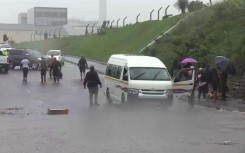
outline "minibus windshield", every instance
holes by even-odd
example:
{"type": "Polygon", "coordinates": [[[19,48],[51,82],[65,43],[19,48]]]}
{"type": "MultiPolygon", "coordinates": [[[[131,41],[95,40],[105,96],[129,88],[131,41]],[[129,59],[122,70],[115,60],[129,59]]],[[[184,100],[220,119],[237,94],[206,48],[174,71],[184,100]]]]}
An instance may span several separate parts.
{"type": "Polygon", "coordinates": [[[147,80],[151,81],[149,80],[158,81],[167,81],[171,80],[170,76],[166,68],[159,68],[143,67],[134,67],[130,68],[130,79],[133,80],[147,80]]]}

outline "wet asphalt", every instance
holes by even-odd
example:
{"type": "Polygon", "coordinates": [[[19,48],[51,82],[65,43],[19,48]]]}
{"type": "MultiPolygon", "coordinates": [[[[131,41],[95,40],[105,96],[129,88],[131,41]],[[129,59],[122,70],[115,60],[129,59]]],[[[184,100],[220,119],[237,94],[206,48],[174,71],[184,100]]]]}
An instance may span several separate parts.
{"type": "MultiPolygon", "coordinates": [[[[9,74],[0,74],[0,153],[106,153],[245,153],[245,113],[236,112],[218,111],[213,108],[208,108],[197,106],[194,108],[189,108],[186,102],[175,99],[172,107],[167,108],[156,102],[148,102],[132,104],[120,104],[115,102],[110,105],[106,103],[102,88],[100,91],[99,100],[100,106],[96,107],[90,107],[88,100],[88,91],[83,89],[82,83],[79,76],[79,71],[77,67],[66,62],[62,70],[64,76],[59,84],[54,84],[52,80],[48,78],[46,84],[41,84],[39,71],[30,71],[28,77],[28,83],[22,83],[22,72],[18,69],[9,72],[9,74]],[[47,115],[47,109],[59,109],[66,108],[70,110],[68,115],[47,115]],[[223,145],[223,141],[230,141],[229,145],[223,145]]],[[[104,77],[100,75],[102,83],[104,77]]]]}

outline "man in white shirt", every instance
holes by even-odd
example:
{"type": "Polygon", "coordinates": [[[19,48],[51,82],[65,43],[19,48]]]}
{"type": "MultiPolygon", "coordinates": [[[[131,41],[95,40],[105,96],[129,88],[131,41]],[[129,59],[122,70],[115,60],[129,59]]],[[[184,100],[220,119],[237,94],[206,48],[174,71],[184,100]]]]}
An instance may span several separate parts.
{"type": "Polygon", "coordinates": [[[22,67],[23,71],[23,81],[27,81],[27,78],[29,67],[30,62],[29,61],[25,56],[21,62],[22,67]]]}

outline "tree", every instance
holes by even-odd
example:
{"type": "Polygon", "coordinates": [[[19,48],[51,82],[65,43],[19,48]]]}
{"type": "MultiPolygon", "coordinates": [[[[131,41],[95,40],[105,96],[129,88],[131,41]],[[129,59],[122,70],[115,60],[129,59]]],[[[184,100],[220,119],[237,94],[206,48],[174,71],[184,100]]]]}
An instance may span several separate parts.
{"type": "Polygon", "coordinates": [[[198,1],[193,1],[188,4],[188,10],[189,12],[193,12],[201,9],[207,6],[204,4],[203,3],[203,2],[196,0],[198,1]]]}
{"type": "Polygon", "coordinates": [[[182,15],[183,14],[186,13],[186,9],[187,9],[189,3],[188,0],[177,0],[177,1],[174,6],[180,10],[181,10],[182,15]]]}
{"type": "Polygon", "coordinates": [[[210,0],[210,6],[212,6],[212,0],[210,0]]]}

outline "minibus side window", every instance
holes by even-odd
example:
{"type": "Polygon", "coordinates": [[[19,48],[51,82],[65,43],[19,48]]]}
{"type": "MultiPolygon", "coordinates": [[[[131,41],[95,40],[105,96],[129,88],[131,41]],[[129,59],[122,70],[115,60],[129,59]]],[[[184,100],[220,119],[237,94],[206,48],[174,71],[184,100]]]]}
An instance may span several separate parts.
{"type": "Polygon", "coordinates": [[[115,65],[111,65],[111,75],[110,76],[114,78],[118,77],[117,76],[117,66],[115,65]]]}
{"type": "Polygon", "coordinates": [[[122,67],[120,66],[118,66],[117,69],[117,73],[116,78],[119,79],[121,78],[122,67]]]}
{"type": "Polygon", "coordinates": [[[109,76],[111,76],[111,65],[107,65],[106,71],[106,75],[109,76]]]}
{"type": "Polygon", "coordinates": [[[128,81],[128,72],[127,68],[124,68],[123,73],[123,79],[124,81],[128,81]]]}

